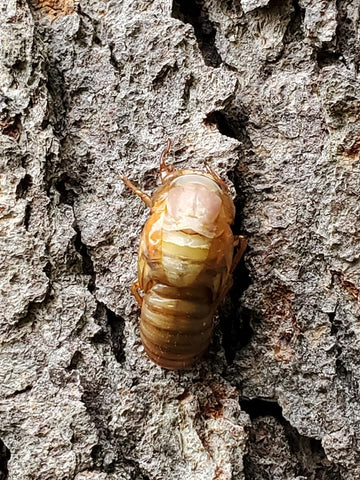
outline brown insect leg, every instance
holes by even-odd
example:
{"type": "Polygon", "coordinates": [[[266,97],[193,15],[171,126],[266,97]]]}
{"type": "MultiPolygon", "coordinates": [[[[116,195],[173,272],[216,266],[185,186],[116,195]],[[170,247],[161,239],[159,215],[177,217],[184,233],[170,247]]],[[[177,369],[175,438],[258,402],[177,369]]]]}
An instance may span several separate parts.
{"type": "Polygon", "coordinates": [[[152,204],[150,196],[143,192],[130,182],[126,177],[120,176],[120,179],[137,195],[145,202],[147,206],[151,207],[153,205],[152,204]]]}
{"type": "Polygon", "coordinates": [[[231,265],[227,281],[219,295],[218,300],[216,303],[218,305],[223,301],[233,284],[233,280],[232,276],[234,271],[242,257],[245,251],[247,246],[247,242],[245,237],[240,235],[235,237],[234,246],[238,246],[238,250],[236,252],[231,265]]]}
{"type": "Polygon", "coordinates": [[[247,241],[245,237],[240,235],[235,237],[235,245],[233,246],[238,246],[238,249],[235,254],[230,270],[230,274],[233,274],[234,271],[242,257],[246,249],[247,245],[247,241]]]}
{"type": "Polygon", "coordinates": [[[216,182],[217,183],[222,186],[222,188],[226,191],[228,191],[228,188],[226,184],[216,172],[212,167],[212,166],[205,162],[205,170],[208,174],[212,175],[214,179],[216,182]]]}
{"type": "Polygon", "coordinates": [[[138,280],[134,282],[133,283],[131,287],[131,292],[135,298],[140,308],[142,307],[143,299],[139,293],[138,291],[139,287],[139,283],[138,280]]]}
{"type": "Polygon", "coordinates": [[[165,148],[162,152],[160,159],[160,176],[163,183],[166,177],[173,172],[173,167],[166,164],[166,157],[170,150],[172,144],[171,139],[167,139],[167,144],[165,148]]]}
{"type": "Polygon", "coordinates": [[[222,183],[222,180],[210,164],[205,161],[204,165],[206,172],[213,176],[216,180],[217,181],[221,181],[222,183]]]}
{"type": "Polygon", "coordinates": [[[230,275],[227,280],[225,285],[223,286],[222,290],[219,295],[217,300],[216,301],[216,307],[218,307],[223,301],[227,294],[231,288],[233,284],[233,280],[231,275],[230,275]]]}

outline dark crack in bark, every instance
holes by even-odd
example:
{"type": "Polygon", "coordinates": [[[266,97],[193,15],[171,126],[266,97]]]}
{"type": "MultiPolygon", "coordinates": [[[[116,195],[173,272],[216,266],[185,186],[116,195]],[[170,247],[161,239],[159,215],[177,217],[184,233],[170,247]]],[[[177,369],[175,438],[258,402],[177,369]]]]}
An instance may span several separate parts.
{"type": "Polygon", "coordinates": [[[193,27],[196,38],[205,63],[207,65],[215,68],[219,67],[222,62],[221,57],[216,47],[215,36],[216,38],[216,29],[214,23],[210,21],[206,6],[204,0],[175,0],[173,3],[172,16],[186,23],[190,23],[193,27]]]}
{"type": "Polygon", "coordinates": [[[16,194],[17,198],[25,198],[26,195],[32,184],[32,176],[26,173],[22,179],[18,184],[16,190],[16,194]]]}
{"type": "Polygon", "coordinates": [[[10,451],[6,446],[4,442],[0,439],[0,480],[8,480],[8,462],[11,457],[11,455],[10,451]]]}
{"type": "Polygon", "coordinates": [[[287,45],[293,42],[301,42],[304,38],[305,34],[304,33],[303,25],[305,10],[301,8],[298,0],[293,0],[292,7],[293,5],[293,11],[290,22],[288,24],[283,40],[284,45],[287,45]]]}
{"type": "Polygon", "coordinates": [[[112,349],[117,362],[122,363],[125,359],[125,354],[124,347],[125,343],[124,334],[124,326],[125,324],[124,319],[117,315],[112,311],[109,308],[105,307],[106,315],[110,329],[111,341],[112,349]]]}
{"type": "Polygon", "coordinates": [[[76,251],[80,254],[82,261],[82,270],[83,274],[89,278],[88,287],[90,293],[93,293],[95,289],[95,272],[93,262],[89,253],[86,245],[82,242],[80,229],[75,225],[76,235],[74,242],[74,246],[76,251]]]}
{"type": "Polygon", "coordinates": [[[292,476],[300,476],[309,480],[341,480],[339,468],[327,459],[321,441],[302,435],[283,417],[281,408],[278,402],[259,399],[241,400],[240,404],[243,410],[247,412],[252,420],[252,424],[249,430],[248,454],[244,458],[244,470],[246,480],[267,478],[276,479],[290,478],[292,476]]]}
{"type": "Polygon", "coordinates": [[[326,42],[325,41],[322,47],[322,48],[317,51],[317,61],[319,68],[322,68],[333,64],[340,63],[341,63],[342,56],[340,52],[331,49],[334,47],[326,42]]]}
{"type": "Polygon", "coordinates": [[[275,418],[280,421],[284,420],[282,414],[282,410],[279,404],[275,401],[260,399],[250,399],[252,400],[241,399],[240,404],[241,408],[249,415],[251,420],[264,416],[271,416],[275,418]]]}
{"type": "MultiPolygon", "coordinates": [[[[235,357],[237,351],[242,348],[249,342],[253,332],[251,326],[253,319],[253,313],[248,309],[243,308],[241,304],[241,295],[250,285],[251,281],[243,258],[233,274],[233,286],[227,298],[220,309],[220,326],[222,331],[223,341],[223,346],[228,364],[231,364],[235,357]]],[[[252,146],[246,130],[248,118],[242,107],[237,105],[231,104],[222,111],[214,111],[208,114],[205,120],[205,123],[216,126],[221,133],[240,142],[237,164],[233,170],[229,172],[229,177],[235,186],[237,195],[234,202],[236,207],[236,215],[233,227],[233,230],[236,235],[241,235],[245,233],[242,228],[243,220],[243,204],[245,200],[243,192],[243,180],[241,164],[245,153],[248,155],[252,153],[252,146]]]]}
{"type": "Polygon", "coordinates": [[[76,190],[77,182],[73,179],[69,177],[67,173],[63,173],[55,182],[55,187],[57,191],[58,191],[60,195],[60,199],[58,200],[62,203],[73,206],[75,199],[77,195],[76,190]]]}
{"type": "Polygon", "coordinates": [[[29,225],[30,221],[31,213],[31,205],[29,204],[27,204],[25,208],[24,223],[25,230],[28,230],[29,225]]]}

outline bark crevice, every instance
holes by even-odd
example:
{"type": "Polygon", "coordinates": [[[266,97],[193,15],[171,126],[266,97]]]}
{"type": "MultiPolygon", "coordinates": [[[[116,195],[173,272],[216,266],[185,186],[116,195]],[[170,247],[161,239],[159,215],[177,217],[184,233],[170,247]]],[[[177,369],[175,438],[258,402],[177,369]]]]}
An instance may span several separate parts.
{"type": "Polygon", "coordinates": [[[241,408],[248,413],[252,421],[249,431],[249,452],[244,456],[245,478],[249,480],[266,476],[270,478],[288,478],[292,475],[300,476],[310,480],[341,480],[340,469],[327,459],[320,440],[302,435],[283,417],[281,406],[276,402],[258,399],[240,401],[241,408]],[[281,445],[284,450],[276,450],[281,445]],[[280,471],[283,476],[278,477],[280,471]],[[282,463],[287,459],[287,464],[282,463]]]}
{"type": "Polygon", "coordinates": [[[214,23],[210,20],[205,1],[201,0],[174,0],[172,6],[172,16],[180,20],[185,23],[189,23],[193,26],[195,35],[197,39],[198,45],[203,57],[205,64],[208,66],[216,68],[222,64],[222,59],[217,49],[215,40],[216,38],[216,28],[214,23]]]}
{"type": "Polygon", "coordinates": [[[5,443],[0,439],[0,480],[8,480],[8,462],[11,458],[11,454],[10,450],[6,447],[5,443]]]}
{"type": "MultiPolygon", "coordinates": [[[[232,229],[236,235],[246,235],[243,225],[244,218],[243,207],[245,201],[243,184],[244,180],[242,165],[243,159],[245,155],[250,155],[253,149],[247,130],[248,116],[242,106],[239,106],[230,101],[227,106],[221,111],[213,111],[207,115],[204,121],[206,124],[215,126],[221,134],[239,141],[239,147],[236,153],[237,161],[233,169],[228,172],[229,178],[235,186],[236,192],[236,196],[234,202],[236,209],[236,216],[232,229]]],[[[252,283],[243,258],[233,274],[233,287],[230,291],[228,297],[220,308],[219,314],[220,318],[220,326],[222,333],[222,344],[224,349],[227,362],[230,365],[234,359],[237,351],[247,345],[251,338],[253,332],[251,325],[254,314],[251,310],[243,307],[241,301],[241,296],[252,283]]]]}

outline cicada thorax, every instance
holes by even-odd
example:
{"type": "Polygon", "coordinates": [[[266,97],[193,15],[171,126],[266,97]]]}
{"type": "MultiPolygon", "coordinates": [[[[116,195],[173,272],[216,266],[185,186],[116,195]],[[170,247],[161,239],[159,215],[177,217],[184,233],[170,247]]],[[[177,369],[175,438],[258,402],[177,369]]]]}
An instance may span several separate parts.
{"type": "Polygon", "coordinates": [[[142,308],[140,327],[141,338],[147,353],[151,359],[164,368],[175,369],[189,368],[206,350],[211,340],[213,328],[213,318],[219,300],[229,280],[229,274],[233,253],[233,237],[227,212],[222,197],[223,193],[211,179],[198,178],[193,174],[161,188],[160,200],[153,207],[152,214],[144,228],[139,251],[139,285],[145,292],[142,308]]]}

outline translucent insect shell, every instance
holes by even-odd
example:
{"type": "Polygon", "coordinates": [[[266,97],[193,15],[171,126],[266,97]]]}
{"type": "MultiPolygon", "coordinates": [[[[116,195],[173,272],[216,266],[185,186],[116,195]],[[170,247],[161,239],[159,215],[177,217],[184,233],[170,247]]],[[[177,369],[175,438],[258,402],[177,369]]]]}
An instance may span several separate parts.
{"type": "Polygon", "coordinates": [[[140,191],[128,179],[121,177],[125,184],[151,208],[150,216],[145,225],[141,237],[138,258],[138,280],[132,286],[132,292],[141,307],[140,334],[146,353],[156,363],[166,369],[188,369],[206,352],[212,337],[214,315],[219,304],[224,298],[232,284],[232,274],[246,247],[246,240],[242,237],[235,238],[230,227],[234,220],[235,208],[225,184],[208,165],[206,171],[174,170],[164,162],[171,145],[169,139],[167,145],[161,156],[160,172],[162,184],[151,197],[140,191]],[[240,245],[234,257],[234,246],[240,245]],[[144,291],[144,296],[140,295],[139,290],[144,291]]]}

